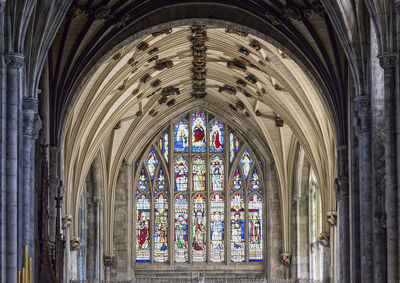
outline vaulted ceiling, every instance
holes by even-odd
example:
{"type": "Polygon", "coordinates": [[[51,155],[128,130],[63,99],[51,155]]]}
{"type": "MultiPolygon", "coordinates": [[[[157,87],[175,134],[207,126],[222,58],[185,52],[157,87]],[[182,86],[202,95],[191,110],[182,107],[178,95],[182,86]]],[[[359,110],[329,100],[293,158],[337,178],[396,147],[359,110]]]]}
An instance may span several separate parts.
{"type": "Polygon", "coordinates": [[[117,174],[124,159],[131,163],[157,129],[156,125],[163,125],[176,116],[199,106],[219,114],[260,140],[260,147],[275,161],[280,187],[285,252],[290,250],[290,217],[293,174],[297,145],[302,147],[315,172],[321,191],[323,211],[327,212],[334,207],[333,182],[335,175],[335,146],[345,135],[346,99],[344,89],[347,67],[325,14],[317,1],[269,1],[219,1],[184,4],[180,1],[144,1],[140,3],[125,1],[80,1],[75,3],[60,30],[49,56],[49,78],[52,95],[53,143],[60,142],[63,148],[64,179],[67,189],[67,211],[77,216],[79,196],[85,178],[93,159],[100,153],[103,169],[103,184],[105,203],[105,227],[110,235],[106,240],[106,249],[112,249],[113,199],[117,174]],[[207,48],[205,57],[193,52],[197,37],[193,29],[204,29],[205,33],[197,33],[207,48]],[[203,59],[207,70],[193,70],[195,61],[203,59]],[[195,86],[197,77],[205,80],[205,85],[195,86]],[[201,16],[205,8],[208,16],[201,16]],[[159,10],[164,2],[169,5],[159,10]]]}

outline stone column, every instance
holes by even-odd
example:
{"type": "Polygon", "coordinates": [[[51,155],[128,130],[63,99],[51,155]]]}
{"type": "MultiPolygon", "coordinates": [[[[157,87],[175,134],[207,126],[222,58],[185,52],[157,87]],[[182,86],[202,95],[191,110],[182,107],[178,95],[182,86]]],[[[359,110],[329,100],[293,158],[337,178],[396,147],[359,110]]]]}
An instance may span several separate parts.
{"type": "Polygon", "coordinates": [[[38,137],[41,124],[38,112],[38,100],[33,98],[25,98],[23,101],[23,193],[23,202],[22,219],[23,223],[22,240],[22,244],[28,246],[28,256],[34,258],[34,233],[35,229],[34,224],[34,201],[35,197],[34,186],[35,182],[34,178],[35,172],[35,142],[38,137]]]}
{"type": "Polygon", "coordinates": [[[1,14],[4,10],[6,2],[6,0],[0,0],[0,12],[1,14]]]}
{"type": "Polygon", "coordinates": [[[17,203],[18,195],[18,118],[19,116],[18,111],[21,104],[21,98],[19,86],[19,80],[20,70],[24,65],[24,55],[13,53],[11,54],[5,54],[4,58],[7,65],[7,78],[6,97],[7,101],[6,124],[6,184],[6,210],[7,214],[6,219],[6,260],[7,264],[6,271],[6,282],[11,283],[17,282],[17,255],[18,249],[17,245],[18,235],[18,225],[17,227],[18,217],[17,213],[18,211],[17,203]]]}
{"type": "Polygon", "coordinates": [[[359,158],[358,162],[359,166],[360,208],[360,237],[361,263],[361,282],[373,282],[374,278],[373,273],[373,228],[372,221],[373,217],[372,212],[372,168],[371,164],[372,160],[371,135],[371,99],[369,95],[363,95],[355,98],[356,108],[355,127],[356,127],[359,143],[359,158]]]}
{"type": "Polygon", "coordinates": [[[335,188],[336,196],[338,204],[339,216],[339,246],[340,268],[340,283],[350,283],[350,232],[349,205],[349,190],[348,167],[348,149],[347,144],[337,148],[338,176],[335,182],[335,188]]]}
{"type": "Polygon", "coordinates": [[[396,58],[395,54],[386,53],[382,53],[378,55],[380,65],[384,70],[384,85],[385,107],[385,155],[386,177],[386,214],[387,236],[387,266],[388,282],[398,282],[399,278],[398,245],[398,223],[397,216],[399,212],[397,204],[400,197],[400,191],[396,189],[398,184],[397,182],[396,129],[396,108],[396,98],[395,94],[396,90],[395,74],[396,58]]]}

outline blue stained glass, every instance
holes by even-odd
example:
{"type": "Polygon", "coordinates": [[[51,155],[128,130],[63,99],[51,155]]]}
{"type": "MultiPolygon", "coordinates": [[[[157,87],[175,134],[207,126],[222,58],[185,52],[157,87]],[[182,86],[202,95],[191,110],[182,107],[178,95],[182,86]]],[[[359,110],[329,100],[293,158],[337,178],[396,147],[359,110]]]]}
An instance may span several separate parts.
{"type": "Polygon", "coordinates": [[[194,156],[192,162],[192,190],[195,191],[202,191],[206,190],[206,164],[204,158],[200,156],[194,156]]]}
{"type": "Polygon", "coordinates": [[[224,203],[224,199],[218,193],[212,197],[210,211],[211,223],[211,262],[223,262],[224,260],[224,203]]]}
{"type": "Polygon", "coordinates": [[[147,194],[150,194],[150,190],[149,191],[148,189],[147,194]]]}
{"type": "Polygon", "coordinates": [[[174,243],[175,249],[175,262],[188,262],[188,229],[189,225],[188,218],[188,203],[187,198],[182,194],[178,194],[175,199],[175,207],[174,216],[175,224],[174,222],[175,239],[174,243]]]}
{"type": "Polygon", "coordinates": [[[213,156],[211,163],[210,170],[211,168],[211,187],[213,191],[221,191],[223,190],[224,178],[224,167],[222,159],[218,156],[213,156]]]}
{"type": "Polygon", "coordinates": [[[259,164],[261,168],[263,165],[261,161],[259,159],[259,164]]]}
{"type": "Polygon", "coordinates": [[[189,134],[188,129],[188,125],[182,121],[181,121],[174,125],[174,134],[175,152],[180,153],[187,153],[188,151],[189,134]]]}
{"type": "Polygon", "coordinates": [[[159,162],[156,155],[153,150],[151,150],[146,161],[151,178],[153,178],[156,168],[156,167],[159,162]]]}
{"type": "Polygon", "coordinates": [[[245,257],[244,228],[245,228],[244,221],[244,204],[243,197],[239,194],[234,194],[231,199],[231,262],[243,262],[245,257]]]}
{"type": "Polygon", "coordinates": [[[144,168],[142,168],[141,173],[139,177],[138,184],[139,184],[139,188],[142,192],[143,191],[147,189],[148,182],[146,177],[144,168]]]}
{"type": "Polygon", "coordinates": [[[253,161],[250,156],[247,150],[246,149],[243,153],[242,158],[241,157],[240,162],[242,166],[243,172],[245,176],[246,180],[247,179],[250,169],[251,165],[253,162],[253,161]]]}
{"type": "Polygon", "coordinates": [[[240,148],[239,139],[237,138],[235,138],[234,143],[234,148],[236,154],[238,152],[240,148]]]}
{"type": "Polygon", "coordinates": [[[215,117],[213,115],[209,114],[209,121],[210,121],[215,117]]]}
{"type": "Polygon", "coordinates": [[[136,262],[150,262],[150,199],[144,195],[137,196],[136,209],[136,217],[137,215],[136,224],[136,262]]]}
{"type": "Polygon", "coordinates": [[[236,168],[235,173],[233,179],[233,186],[236,191],[240,189],[241,188],[242,182],[241,176],[238,168],[236,168]]]}
{"type": "Polygon", "coordinates": [[[156,183],[157,183],[157,187],[160,191],[164,190],[166,184],[165,177],[164,173],[162,168],[160,168],[158,176],[156,183]]]}
{"type": "Polygon", "coordinates": [[[168,262],[168,204],[167,197],[161,194],[155,199],[154,208],[155,206],[154,225],[154,262],[168,262]]]}
{"type": "Polygon", "coordinates": [[[136,194],[137,196],[140,192],[138,189],[136,192],[136,194]]]}
{"type": "Polygon", "coordinates": [[[252,190],[258,190],[260,187],[260,181],[259,176],[257,172],[256,168],[254,168],[251,181],[250,182],[252,190]]]}
{"type": "Polygon", "coordinates": [[[159,191],[155,190],[155,194],[159,193],[157,192],[159,191]]]}
{"type": "Polygon", "coordinates": [[[183,156],[179,156],[176,161],[174,171],[175,169],[175,191],[187,191],[188,187],[188,166],[186,161],[183,156]]]}
{"type": "Polygon", "coordinates": [[[244,190],[242,190],[241,193],[244,194],[244,190]]]}
{"type": "Polygon", "coordinates": [[[262,194],[262,190],[259,190],[259,193],[262,194]]]}
{"type": "Polygon", "coordinates": [[[210,152],[217,153],[223,152],[223,151],[224,145],[223,147],[224,137],[223,124],[218,122],[217,119],[215,122],[210,124],[210,152]]]}
{"type": "Polygon", "coordinates": [[[140,162],[140,158],[136,163],[136,168],[137,168],[140,162]]]}
{"type": "Polygon", "coordinates": [[[233,189],[232,191],[231,189],[231,194],[234,193],[233,189]]]}
{"type": "Polygon", "coordinates": [[[166,190],[165,193],[168,194],[168,190],[166,190]]]}
{"type": "Polygon", "coordinates": [[[206,126],[205,113],[198,112],[194,112],[192,116],[192,152],[206,152],[206,126]]]}
{"type": "Polygon", "coordinates": [[[193,262],[206,262],[206,231],[207,223],[206,201],[204,196],[200,194],[196,194],[193,199],[193,215],[192,213],[193,221],[192,226],[193,246],[192,250],[193,262]]]}

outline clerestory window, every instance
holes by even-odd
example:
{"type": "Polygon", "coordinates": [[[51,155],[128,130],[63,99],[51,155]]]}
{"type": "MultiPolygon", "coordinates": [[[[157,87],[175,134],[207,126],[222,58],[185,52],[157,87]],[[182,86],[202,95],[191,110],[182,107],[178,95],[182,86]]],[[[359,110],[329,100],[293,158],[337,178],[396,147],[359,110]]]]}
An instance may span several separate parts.
{"type": "Polygon", "coordinates": [[[135,187],[136,194],[135,201],[136,253],[136,262],[164,263],[169,262],[181,263],[190,262],[262,262],[264,258],[264,248],[263,221],[265,217],[263,184],[262,179],[263,165],[245,139],[239,136],[229,125],[213,115],[202,111],[198,111],[189,114],[176,121],[172,121],[150,144],[136,164],[135,187]]]}

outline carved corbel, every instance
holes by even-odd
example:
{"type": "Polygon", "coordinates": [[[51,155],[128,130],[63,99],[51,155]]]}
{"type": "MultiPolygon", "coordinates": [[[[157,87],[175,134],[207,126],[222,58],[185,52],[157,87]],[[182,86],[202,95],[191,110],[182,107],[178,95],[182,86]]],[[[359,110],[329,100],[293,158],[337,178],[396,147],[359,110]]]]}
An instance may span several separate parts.
{"type": "Polygon", "coordinates": [[[319,237],[319,242],[322,246],[327,247],[329,247],[330,243],[330,237],[328,233],[324,232],[325,233],[321,233],[319,237]]]}
{"type": "Polygon", "coordinates": [[[66,215],[66,216],[62,218],[62,229],[64,230],[70,227],[72,223],[72,215],[66,215]]]}
{"type": "Polygon", "coordinates": [[[281,256],[281,263],[285,266],[290,266],[291,264],[291,254],[289,253],[281,253],[280,258],[281,256]]]}
{"type": "Polygon", "coordinates": [[[337,224],[337,215],[336,211],[331,211],[327,213],[327,221],[330,226],[335,227],[337,224]]]}
{"type": "Polygon", "coordinates": [[[40,129],[42,128],[42,123],[39,116],[38,111],[38,105],[39,101],[37,99],[33,98],[24,98],[23,103],[23,133],[25,136],[29,136],[34,139],[36,140],[38,138],[40,129]]]}
{"type": "Polygon", "coordinates": [[[382,68],[386,71],[390,71],[395,68],[396,64],[396,55],[392,53],[385,52],[378,54],[379,63],[382,68]]]}
{"type": "Polygon", "coordinates": [[[80,249],[80,238],[78,237],[73,237],[71,241],[70,240],[70,245],[71,251],[79,251],[80,249]]]}
{"type": "Polygon", "coordinates": [[[108,267],[112,266],[114,255],[112,254],[106,254],[106,256],[105,254],[103,258],[104,262],[104,264],[107,268],[108,267]]]}

